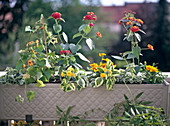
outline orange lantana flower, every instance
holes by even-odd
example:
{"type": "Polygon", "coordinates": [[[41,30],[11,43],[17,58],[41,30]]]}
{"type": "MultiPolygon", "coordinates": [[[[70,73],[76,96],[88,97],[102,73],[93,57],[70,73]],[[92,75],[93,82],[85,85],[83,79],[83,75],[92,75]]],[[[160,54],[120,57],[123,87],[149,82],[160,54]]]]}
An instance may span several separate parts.
{"type": "Polygon", "coordinates": [[[102,37],[101,33],[100,32],[96,32],[98,37],[102,37]]]}
{"type": "Polygon", "coordinates": [[[150,50],[154,50],[153,46],[150,44],[147,45],[150,50]]]}

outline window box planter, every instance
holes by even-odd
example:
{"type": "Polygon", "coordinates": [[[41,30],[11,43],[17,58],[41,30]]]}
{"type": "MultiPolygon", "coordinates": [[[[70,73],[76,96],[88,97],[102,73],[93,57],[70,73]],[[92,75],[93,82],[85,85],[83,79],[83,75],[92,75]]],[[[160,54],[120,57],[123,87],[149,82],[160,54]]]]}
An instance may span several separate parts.
{"type": "MultiPolygon", "coordinates": [[[[17,120],[21,119],[25,119],[25,115],[33,115],[33,120],[56,120],[57,118],[56,109],[56,105],[62,109],[66,111],[69,106],[75,105],[70,114],[73,115],[82,114],[88,113],[87,118],[89,120],[103,120],[105,115],[113,108],[114,104],[123,101],[124,99],[123,95],[125,94],[130,97],[130,93],[124,84],[116,84],[114,90],[108,91],[103,87],[97,88],[93,88],[89,87],[81,91],[65,92],[61,90],[59,84],[48,84],[42,88],[37,88],[32,84],[27,86],[29,87],[26,90],[33,90],[37,92],[36,96],[30,104],[26,98],[26,96],[24,103],[15,102],[15,97],[19,94],[25,96],[25,86],[21,86],[15,85],[12,86],[8,85],[0,85],[0,119],[13,119],[17,120]]],[[[167,115],[169,108],[169,93],[168,95],[169,88],[169,84],[168,83],[164,84],[129,84],[128,86],[131,90],[133,95],[136,95],[144,90],[144,94],[140,98],[147,101],[153,101],[152,105],[156,107],[163,107],[167,115]]]]}

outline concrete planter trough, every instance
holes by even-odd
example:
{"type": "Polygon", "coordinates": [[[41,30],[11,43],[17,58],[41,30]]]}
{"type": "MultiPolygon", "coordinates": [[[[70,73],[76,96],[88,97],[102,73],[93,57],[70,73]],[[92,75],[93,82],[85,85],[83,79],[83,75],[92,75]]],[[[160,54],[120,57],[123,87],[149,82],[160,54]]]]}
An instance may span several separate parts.
{"type": "MultiPolygon", "coordinates": [[[[56,105],[60,107],[62,110],[66,111],[69,106],[75,105],[70,114],[72,115],[76,115],[80,114],[84,115],[85,112],[88,113],[87,120],[104,120],[104,116],[113,108],[114,104],[125,100],[123,96],[125,94],[130,97],[130,93],[124,84],[116,84],[114,90],[108,91],[103,87],[97,88],[93,88],[89,87],[84,89],[81,91],[65,92],[61,90],[59,84],[46,84],[46,86],[42,88],[38,88],[31,84],[25,90],[25,86],[12,85],[0,85],[0,119],[8,119],[6,120],[14,119],[16,120],[25,119],[25,115],[32,115],[34,120],[57,120],[56,105]],[[36,96],[30,104],[26,97],[24,103],[15,102],[15,97],[19,95],[26,96],[25,91],[32,90],[37,92],[36,96]]],[[[164,84],[129,84],[128,86],[131,90],[132,94],[135,96],[141,92],[145,93],[139,98],[146,101],[153,101],[152,105],[156,107],[163,107],[167,115],[169,110],[169,84],[168,83],[164,84]]]]}

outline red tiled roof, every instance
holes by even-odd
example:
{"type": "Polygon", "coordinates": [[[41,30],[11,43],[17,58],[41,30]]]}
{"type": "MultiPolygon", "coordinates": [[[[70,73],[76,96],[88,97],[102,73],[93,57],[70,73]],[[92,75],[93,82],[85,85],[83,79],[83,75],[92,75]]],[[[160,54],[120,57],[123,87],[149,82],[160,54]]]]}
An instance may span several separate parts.
{"type": "Polygon", "coordinates": [[[100,18],[100,16],[104,18],[100,19],[99,18],[99,23],[100,21],[109,22],[116,23],[123,17],[123,13],[124,11],[128,11],[130,10],[134,11],[140,8],[144,8],[149,6],[150,7],[154,7],[152,6],[156,7],[153,5],[157,5],[154,3],[126,3],[125,6],[105,6],[101,7],[99,15],[100,18]]]}

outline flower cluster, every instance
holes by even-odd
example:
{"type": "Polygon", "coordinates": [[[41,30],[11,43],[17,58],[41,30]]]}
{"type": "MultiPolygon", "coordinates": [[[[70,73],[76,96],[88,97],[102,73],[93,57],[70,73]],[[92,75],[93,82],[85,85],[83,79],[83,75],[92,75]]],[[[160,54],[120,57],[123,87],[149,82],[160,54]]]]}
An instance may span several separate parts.
{"type": "Polygon", "coordinates": [[[34,121],[30,124],[31,123],[28,124],[27,122],[20,120],[18,122],[14,121],[15,122],[10,124],[13,126],[26,126],[30,125],[33,126],[40,126],[40,124],[41,126],[40,121],[34,121]]]}
{"type": "Polygon", "coordinates": [[[96,21],[97,20],[97,16],[92,12],[87,12],[87,15],[85,15],[83,20],[86,21],[84,20],[96,21]]]}
{"type": "Polygon", "coordinates": [[[57,12],[53,13],[51,15],[54,19],[58,19],[61,20],[61,13],[57,12]]]}
{"type": "Polygon", "coordinates": [[[60,56],[62,54],[68,55],[66,54],[70,54],[72,53],[68,50],[61,50],[60,52],[60,56]]]}
{"type": "Polygon", "coordinates": [[[146,70],[151,72],[155,72],[158,73],[158,69],[155,67],[150,65],[146,65],[146,70]]]}
{"type": "Polygon", "coordinates": [[[116,81],[116,75],[118,74],[118,70],[115,69],[116,65],[109,59],[107,58],[103,58],[107,55],[104,53],[99,53],[100,58],[101,56],[101,60],[100,64],[95,63],[91,64],[90,63],[92,74],[89,74],[90,78],[92,78],[91,81],[91,86],[94,87],[99,87],[104,85],[105,83],[106,85],[107,90],[109,90],[113,89],[113,88],[116,81]]]}

